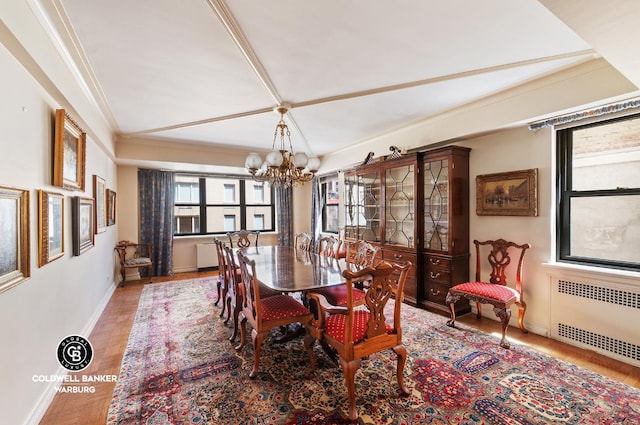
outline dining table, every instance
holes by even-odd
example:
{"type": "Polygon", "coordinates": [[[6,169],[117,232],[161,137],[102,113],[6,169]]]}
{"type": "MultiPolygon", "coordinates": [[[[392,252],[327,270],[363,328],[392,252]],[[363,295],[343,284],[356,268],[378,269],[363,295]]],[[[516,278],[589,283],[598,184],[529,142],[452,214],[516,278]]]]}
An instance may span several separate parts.
{"type": "MultiPolygon", "coordinates": [[[[300,292],[302,303],[306,304],[305,292],[310,290],[343,284],[346,280],[341,273],[348,267],[346,260],[322,255],[293,247],[281,246],[256,246],[242,249],[246,257],[255,262],[255,271],[257,279],[261,284],[274,290],[285,293],[300,292]]],[[[304,327],[298,326],[278,338],[273,339],[277,343],[284,343],[304,334],[304,327]]],[[[328,349],[323,345],[324,351],[328,349]]],[[[334,355],[327,351],[330,356],[334,355]]]]}
{"type": "Polygon", "coordinates": [[[254,246],[242,250],[249,259],[255,261],[255,272],[260,283],[274,290],[281,292],[304,292],[310,290],[343,284],[346,280],[341,273],[348,267],[345,259],[337,259],[333,257],[326,256],[292,247],[282,246],[254,246]]]}

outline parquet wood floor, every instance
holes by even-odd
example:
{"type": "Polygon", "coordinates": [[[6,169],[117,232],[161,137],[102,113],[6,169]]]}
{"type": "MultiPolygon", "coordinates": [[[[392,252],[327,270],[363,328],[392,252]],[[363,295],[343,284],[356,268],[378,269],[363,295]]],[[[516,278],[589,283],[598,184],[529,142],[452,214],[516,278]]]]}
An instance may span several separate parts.
{"type": "MultiPolygon", "coordinates": [[[[129,282],[123,287],[118,287],[104,311],[89,338],[94,349],[94,359],[91,364],[82,374],[89,375],[118,375],[123,354],[137,308],[140,295],[146,280],[129,282]]],[[[565,361],[570,362],[640,389],[640,368],[602,356],[594,352],[585,350],[534,334],[522,334],[517,328],[510,328],[507,335],[512,343],[525,344],[530,347],[565,361]]],[[[53,400],[40,423],[42,425],[104,425],[115,383],[96,383],[94,394],[57,394],[53,400]]],[[[469,314],[456,320],[486,332],[499,334],[501,325],[497,322],[486,318],[478,319],[473,315],[469,314]]],[[[154,283],[164,281],[186,279],[211,275],[217,275],[217,272],[202,272],[177,274],[170,277],[154,277],[154,283]]]]}

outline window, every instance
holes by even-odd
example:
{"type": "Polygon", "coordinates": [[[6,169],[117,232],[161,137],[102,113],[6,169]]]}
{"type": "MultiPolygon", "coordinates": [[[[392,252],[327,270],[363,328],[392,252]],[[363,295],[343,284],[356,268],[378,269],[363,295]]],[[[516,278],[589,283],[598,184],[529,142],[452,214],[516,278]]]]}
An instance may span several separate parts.
{"type": "Polygon", "coordinates": [[[224,230],[228,232],[231,232],[236,231],[236,216],[234,215],[225,215],[224,218],[224,230]]]}
{"type": "Polygon", "coordinates": [[[255,214],[254,217],[254,230],[262,230],[264,227],[264,218],[265,220],[264,214],[255,214]]]}
{"type": "Polygon", "coordinates": [[[328,233],[339,233],[339,183],[337,175],[324,178],[321,182],[322,210],[322,231],[328,233]]]}
{"type": "Polygon", "coordinates": [[[236,189],[236,185],[234,184],[224,184],[224,202],[227,203],[235,203],[236,195],[235,197],[236,189]]]}
{"type": "Polygon", "coordinates": [[[275,195],[268,183],[257,183],[251,180],[218,176],[204,176],[176,175],[176,197],[174,211],[174,235],[207,234],[221,234],[230,231],[237,231],[242,229],[271,231],[275,231],[275,195]],[[261,219],[255,218],[262,215],[261,219]]]}
{"type": "Polygon", "coordinates": [[[586,264],[597,266],[640,270],[640,218],[639,214],[640,208],[640,114],[559,130],[557,134],[558,158],[558,206],[557,229],[558,261],[586,264]]]}
{"type": "Polygon", "coordinates": [[[260,203],[264,202],[264,184],[260,184],[262,185],[254,185],[254,201],[256,202],[260,202],[260,203]]]}

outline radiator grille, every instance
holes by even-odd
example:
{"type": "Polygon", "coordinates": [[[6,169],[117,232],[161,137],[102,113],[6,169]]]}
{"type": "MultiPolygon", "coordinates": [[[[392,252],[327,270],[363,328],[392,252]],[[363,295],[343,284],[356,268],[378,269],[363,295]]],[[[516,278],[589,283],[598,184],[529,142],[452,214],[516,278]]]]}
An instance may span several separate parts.
{"type": "Polygon", "coordinates": [[[640,307],[640,294],[618,289],[574,282],[565,280],[558,280],[558,292],[566,294],[590,299],[613,304],[639,309],[640,307]]]}
{"type": "Polygon", "coordinates": [[[640,361],[640,346],[624,341],[602,335],[582,329],[571,326],[562,323],[558,323],[558,332],[560,336],[594,347],[616,354],[623,357],[640,361]]]}

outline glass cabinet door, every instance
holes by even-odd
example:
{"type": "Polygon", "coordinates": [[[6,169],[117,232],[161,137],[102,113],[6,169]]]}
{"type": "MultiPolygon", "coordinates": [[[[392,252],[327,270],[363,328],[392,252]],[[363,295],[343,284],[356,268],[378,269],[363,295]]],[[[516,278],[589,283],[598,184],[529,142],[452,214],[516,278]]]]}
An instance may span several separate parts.
{"type": "Polygon", "coordinates": [[[345,212],[345,238],[357,239],[359,235],[358,234],[358,192],[357,175],[345,175],[344,186],[345,212]]]}
{"type": "Polygon", "coordinates": [[[358,224],[360,239],[372,242],[379,242],[381,237],[380,232],[380,195],[381,191],[380,180],[380,173],[376,171],[366,174],[358,175],[359,205],[359,211],[358,224]]]}
{"type": "Polygon", "coordinates": [[[425,250],[448,251],[449,235],[449,196],[448,177],[449,163],[448,159],[442,159],[429,162],[425,162],[424,167],[424,246],[425,250]]]}
{"type": "Polygon", "coordinates": [[[375,242],[380,242],[380,175],[377,171],[366,174],[355,175],[345,175],[345,237],[375,242]]]}
{"type": "Polygon", "coordinates": [[[411,248],[415,247],[415,221],[414,223],[415,203],[414,197],[415,191],[415,168],[413,163],[406,165],[387,169],[385,175],[385,243],[411,248]]]}

